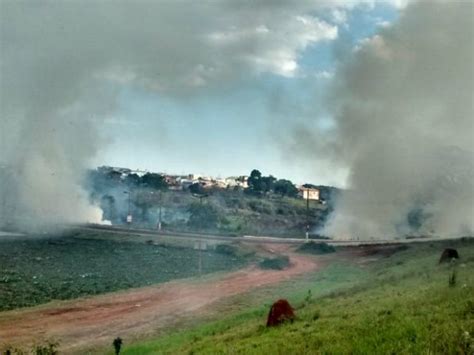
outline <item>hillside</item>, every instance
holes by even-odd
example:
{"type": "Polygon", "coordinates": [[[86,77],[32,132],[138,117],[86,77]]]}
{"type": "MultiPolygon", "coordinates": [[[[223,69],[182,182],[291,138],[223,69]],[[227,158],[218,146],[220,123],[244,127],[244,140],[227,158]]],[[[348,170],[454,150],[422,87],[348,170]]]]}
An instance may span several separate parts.
{"type": "Polygon", "coordinates": [[[249,189],[235,188],[220,188],[204,189],[199,193],[193,193],[188,189],[178,191],[170,189],[158,174],[154,174],[159,181],[153,183],[133,180],[128,176],[123,178],[108,174],[103,174],[99,171],[92,171],[88,187],[92,200],[101,207],[104,212],[103,218],[116,225],[126,223],[126,216],[130,213],[133,217],[133,225],[142,228],[157,228],[158,220],[162,220],[162,228],[171,231],[195,231],[234,235],[256,235],[303,236],[309,223],[311,233],[316,233],[324,224],[333,207],[333,201],[339,190],[331,187],[318,186],[325,204],[318,201],[310,201],[309,209],[305,200],[295,195],[288,196],[270,190],[264,193],[253,193],[249,189]]]}
{"type": "Polygon", "coordinates": [[[124,354],[147,354],[151,353],[182,354],[216,354],[220,353],[261,354],[280,353],[284,354],[335,353],[377,354],[398,353],[472,354],[474,347],[473,335],[474,329],[474,244],[472,240],[411,245],[407,250],[398,249],[397,253],[380,255],[365,251],[367,257],[376,261],[365,263],[331,265],[321,275],[305,281],[292,281],[294,286],[283,289],[279,295],[273,293],[273,300],[285,295],[296,308],[297,321],[273,328],[265,328],[268,303],[214,323],[204,325],[193,329],[163,337],[157,340],[133,344],[124,348],[124,354]],[[456,267],[449,264],[438,265],[439,256],[446,245],[457,247],[461,257],[456,267]],[[455,268],[456,282],[450,286],[448,282],[455,268]]]}

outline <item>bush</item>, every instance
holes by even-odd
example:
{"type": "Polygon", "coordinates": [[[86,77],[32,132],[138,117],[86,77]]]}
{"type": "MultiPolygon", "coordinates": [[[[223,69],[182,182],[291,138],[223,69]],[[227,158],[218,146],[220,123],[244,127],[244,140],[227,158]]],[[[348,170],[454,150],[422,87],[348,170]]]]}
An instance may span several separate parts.
{"type": "Polygon", "coordinates": [[[226,205],[228,208],[239,209],[244,209],[246,208],[246,204],[244,199],[239,197],[233,197],[225,200],[226,205]]]}
{"type": "Polygon", "coordinates": [[[235,246],[228,244],[220,244],[216,246],[215,251],[218,253],[225,255],[232,256],[236,256],[237,254],[237,249],[235,246]]]}
{"type": "Polygon", "coordinates": [[[37,355],[54,355],[58,354],[58,350],[57,349],[59,345],[57,342],[49,342],[45,345],[36,345],[33,350],[33,352],[37,355]]]}
{"type": "Polygon", "coordinates": [[[248,204],[249,208],[253,211],[259,213],[272,215],[273,213],[273,208],[272,204],[262,200],[252,200],[248,202],[248,204]]]}
{"type": "Polygon", "coordinates": [[[316,254],[320,255],[321,254],[326,254],[331,253],[336,251],[335,247],[326,243],[318,243],[312,241],[303,244],[299,247],[298,247],[297,251],[307,253],[316,254]]]}
{"type": "Polygon", "coordinates": [[[219,214],[217,209],[214,205],[208,204],[202,204],[195,202],[188,207],[188,211],[190,214],[188,225],[195,228],[202,229],[209,229],[216,228],[219,220],[219,214]]]}
{"type": "Polygon", "coordinates": [[[289,258],[290,257],[283,255],[272,258],[266,258],[262,261],[259,264],[260,268],[265,269],[282,270],[289,266],[290,262],[289,263],[289,258]]]}

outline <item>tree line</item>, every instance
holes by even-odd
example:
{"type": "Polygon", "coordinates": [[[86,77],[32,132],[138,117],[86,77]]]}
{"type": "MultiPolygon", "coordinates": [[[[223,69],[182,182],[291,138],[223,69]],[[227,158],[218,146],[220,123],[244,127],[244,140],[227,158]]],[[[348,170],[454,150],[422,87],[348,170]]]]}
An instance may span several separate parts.
{"type": "Polygon", "coordinates": [[[248,187],[245,191],[250,194],[259,195],[264,195],[272,192],[273,193],[281,195],[281,196],[296,197],[298,193],[298,189],[296,187],[290,180],[284,179],[278,179],[271,175],[267,176],[263,176],[259,170],[254,169],[251,172],[247,182],[248,183],[248,187]]]}

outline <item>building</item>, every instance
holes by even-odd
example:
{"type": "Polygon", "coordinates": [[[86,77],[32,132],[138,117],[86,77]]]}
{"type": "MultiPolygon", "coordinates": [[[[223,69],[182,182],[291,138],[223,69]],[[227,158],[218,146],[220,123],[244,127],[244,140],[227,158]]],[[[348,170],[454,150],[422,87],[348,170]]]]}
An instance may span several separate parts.
{"type": "Polygon", "coordinates": [[[229,177],[225,179],[225,182],[228,187],[235,187],[248,188],[248,176],[241,176],[235,177],[229,177]]]}

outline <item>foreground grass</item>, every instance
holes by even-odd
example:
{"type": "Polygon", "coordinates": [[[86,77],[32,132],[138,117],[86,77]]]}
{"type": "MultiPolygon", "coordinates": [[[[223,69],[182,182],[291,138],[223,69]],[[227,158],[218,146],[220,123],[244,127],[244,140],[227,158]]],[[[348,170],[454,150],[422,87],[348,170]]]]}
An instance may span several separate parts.
{"type": "Polygon", "coordinates": [[[298,320],[293,323],[270,329],[264,327],[268,307],[257,307],[249,311],[212,323],[150,341],[125,346],[123,354],[180,353],[228,353],[257,354],[276,353],[280,354],[293,353],[303,354],[307,353],[404,354],[472,354],[474,350],[474,246],[473,240],[463,241],[412,245],[409,249],[381,259],[368,265],[351,266],[353,279],[344,278],[340,272],[348,267],[337,265],[326,270],[323,279],[317,277],[296,283],[293,293],[282,292],[297,309],[298,320]],[[447,281],[452,273],[453,266],[437,264],[440,253],[448,244],[457,248],[462,259],[457,263],[456,284],[451,288],[447,281]],[[344,288],[336,288],[332,282],[332,276],[343,279],[344,288]],[[324,287],[333,287],[333,291],[325,292],[324,287]]]}

